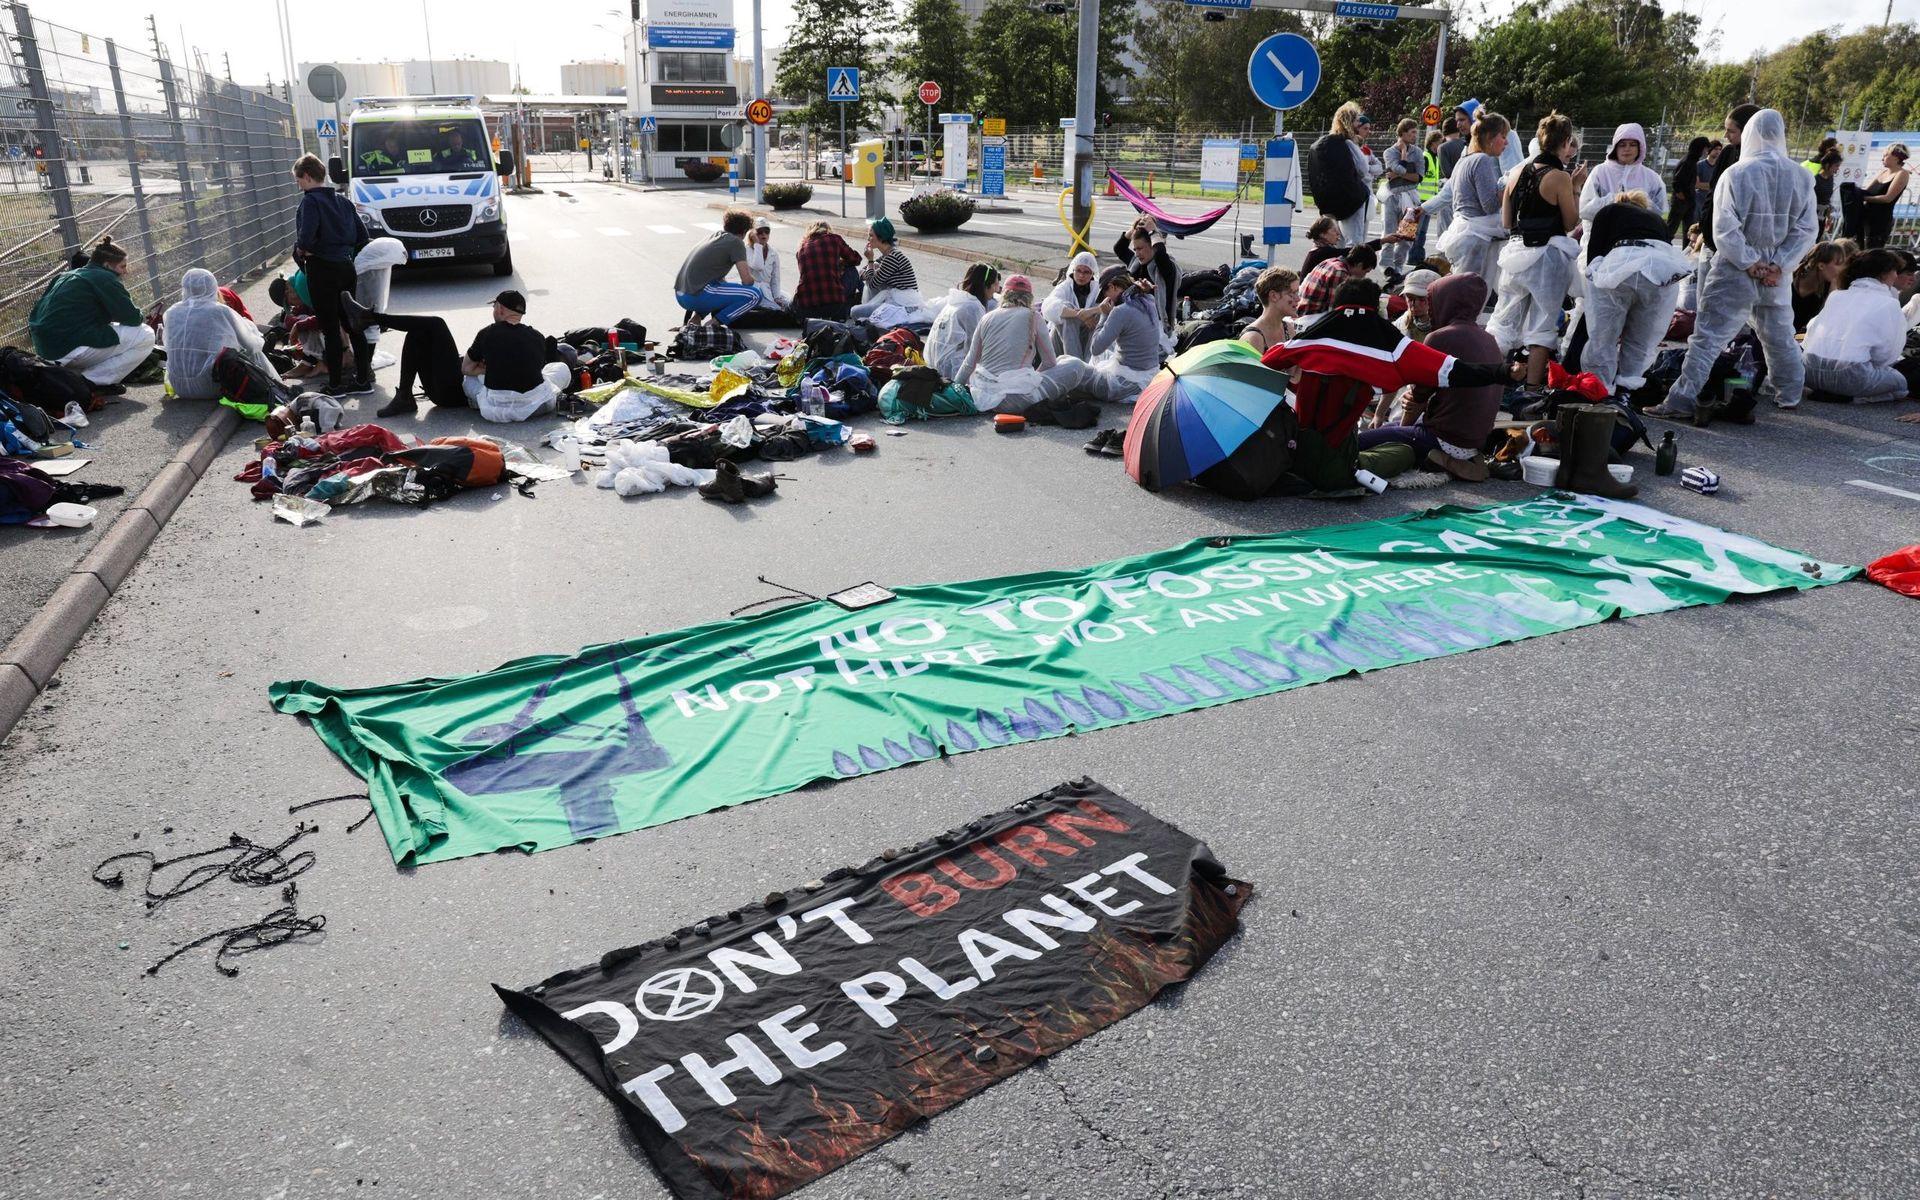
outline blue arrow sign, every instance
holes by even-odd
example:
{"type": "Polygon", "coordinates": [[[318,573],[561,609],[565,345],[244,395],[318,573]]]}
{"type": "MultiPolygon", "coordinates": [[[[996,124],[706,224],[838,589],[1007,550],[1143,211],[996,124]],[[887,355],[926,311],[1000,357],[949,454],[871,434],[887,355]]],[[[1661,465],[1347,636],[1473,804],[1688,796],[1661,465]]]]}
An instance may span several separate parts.
{"type": "Polygon", "coordinates": [[[649,135],[657,133],[657,119],[651,115],[643,115],[639,121],[638,132],[644,135],[649,135]]]}
{"type": "Polygon", "coordinates": [[[1314,45],[1306,38],[1294,33],[1279,33],[1266,38],[1254,50],[1248,63],[1248,77],[1253,94],[1266,106],[1283,112],[1307,103],[1321,79],[1321,63],[1314,45]]]}
{"type": "Polygon", "coordinates": [[[856,67],[828,67],[827,72],[827,97],[829,101],[842,102],[854,102],[860,100],[860,70],[856,67]]]}
{"type": "Polygon", "coordinates": [[[336,138],[338,134],[338,125],[336,120],[332,118],[319,118],[316,123],[318,136],[322,138],[336,138]]]}

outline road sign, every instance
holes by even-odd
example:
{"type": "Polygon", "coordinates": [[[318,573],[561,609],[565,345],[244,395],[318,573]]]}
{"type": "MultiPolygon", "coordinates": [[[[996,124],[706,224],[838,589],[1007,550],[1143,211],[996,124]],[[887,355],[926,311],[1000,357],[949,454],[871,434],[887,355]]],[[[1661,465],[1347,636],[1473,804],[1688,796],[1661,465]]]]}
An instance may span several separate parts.
{"type": "MultiPolygon", "coordinates": [[[[1005,196],[1005,172],[1006,154],[1005,139],[1003,135],[983,136],[981,150],[981,192],[983,196],[996,198],[1005,196]]],[[[989,119],[989,124],[998,119],[989,119]]],[[[1000,121],[1001,127],[1004,128],[1004,121],[1000,121]]]]}
{"type": "Polygon", "coordinates": [[[856,67],[828,67],[827,72],[827,97],[829,101],[842,102],[857,102],[860,98],[860,70],[856,67]]]}
{"type": "Polygon", "coordinates": [[[742,139],[741,129],[738,125],[726,124],[719,127],[719,134],[723,147],[728,150],[735,150],[740,146],[742,139]]]}
{"type": "Polygon", "coordinates": [[[1439,126],[1444,112],[1438,104],[1429,103],[1422,109],[1422,118],[1423,124],[1429,127],[1439,126]]]}
{"type": "Polygon", "coordinates": [[[338,138],[338,122],[332,118],[321,118],[316,121],[317,135],[322,138],[338,138]]]}
{"type": "Polygon", "coordinates": [[[345,76],[334,65],[322,64],[311,68],[306,81],[308,91],[318,100],[328,103],[336,102],[342,98],[346,90],[345,76]]]}
{"type": "Polygon", "coordinates": [[[1006,130],[1006,123],[1005,118],[984,118],[982,122],[982,135],[988,137],[1004,137],[1006,130]]]}
{"type": "Polygon", "coordinates": [[[1268,107],[1282,111],[1299,107],[1312,96],[1321,78],[1321,63],[1314,45],[1305,37],[1292,33],[1281,33],[1270,36],[1258,44],[1250,57],[1248,68],[1249,83],[1256,98],[1268,107]]]}
{"type": "Polygon", "coordinates": [[[1374,3],[1361,0],[1337,0],[1334,11],[1335,17],[1373,21],[1390,21],[1397,20],[1399,15],[1399,6],[1395,4],[1374,3]]]}
{"type": "Polygon", "coordinates": [[[1288,195],[1295,162],[1295,143],[1291,137],[1277,137],[1266,142],[1266,170],[1263,197],[1263,241],[1270,247],[1290,244],[1293,212],[1294,207],[1288,195]]]}
{"type": "Polygon", "coordinates": [[[11,159],[21,159],[25,157],[24,147],[16,144],[8,147],[8,157],[11,159]]]}
{"type": "Polygon", "coordinates": [[[942,96],[942,89],[939,83],[930,80],[920,83],[918,90],[918,97],[923,104],[931,106],[938,103],[942,96]]]}
{"type": "Polygon", "coordinates": [[[1252,5],[1252,0],[1184,0],[1189,7],[1243,11],[1251,11],[1252,5]]]}
{"type": "Polygon", "coordinates": [[[745,113],[746,119],[754,125],[761,126],[767,125],[772,119],[774,114],[773,106],[769,100],[763,98],[752,101],[747,107],[745,113]]]}
{"type": "Polygon", "coordinates": [[[644,115],[639,118],[638,132],[643,135],[651,135],[657,133],[657,119],[651,115],[644,115]]]}

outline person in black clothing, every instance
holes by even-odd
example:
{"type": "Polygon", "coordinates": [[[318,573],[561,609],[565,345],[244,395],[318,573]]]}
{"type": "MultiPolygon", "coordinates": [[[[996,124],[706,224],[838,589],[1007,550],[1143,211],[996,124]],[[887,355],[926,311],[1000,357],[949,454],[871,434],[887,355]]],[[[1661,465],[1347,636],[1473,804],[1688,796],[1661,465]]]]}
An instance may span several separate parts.
{"type": "Polygon", "coordinates": [[[1671,321],[1680,282],[1692,268],[1686,254],[1668,239],[1666,219],[1653,210],[1644,191],[1620,192],[1593,217],[1586,236],[1587,276],[1583,318],[1587,335],[1578,366],[1596,376],[1614,393],[1640,387],[1671,321]]]}
{"type": "Polygon", "coordinates": [[[1838,151],[1828,150],[1817,158],[1814,183],[1816,208],[1820,224],[1819,228],[1820,236],[1824,238],[1831,232],[1833,226],[1835,185],[1839,171],[1844,164],[1844,158],[1838,151]]]}
{"type": "Polygon", "coordinates": [[[1136,279],[1149,279],[1154,283],[1155,301],[1161,311],[1163,331],[1171,332],[1176,322],[1179,290],[1182,272],[1167,250],[1165,235],[1151,218],[1143,216],[1135,221],[1134,225],[1115,242],[1115,254],[1136,279]]]}
{"type": "Polygon", "coordinates": [[[1712,179],[1705,196],[1698,219],[1706,252],[1705,258],[1710,260],[1716,250],[1712,228],[1713,196],[1720,182],[1739,159],[1741,138],[1746,124],[1761,109],[1757,104],[1748,103],[1736,106],[1729,112],[1724,125],[1727,141],[1714,167],[1712,179]]]}
{"type": "Polygon", "coordinates": [[[1691,140],[1683,157],[1675,169],[1670,181],[1668,224],[1668,240],[1683,232],[1696,221],[1696,189],[1698,166],[1710,146],[1710,140],[1704,136],[1696,136],[1691,140]]]}
{"type": "Polygon", "coordinates": [[[406,333],[400,356],[400,381],[393,400],[378,411],[377,416],[384,419],[415,414],[419,403],[414,391],[416,379],[427,402],[444,407],[472,406],[473,393],[481,387],[504,392],[528,392],[545,381],[545,365],[556,357],[552,340],[522,321],[526,305],[523,294],[509,289],[496,296],[492,309],[494,323],[478,333],[464,357],[445,320],[436,316],[406,316],[375,311],[358,304],[350,292],[339,298],[350,325],[360,330],[372,324],[406,333]]]}
{"type": "Polygon", "coordinates": [[[1362,135],[1362,126],[1371,127],[1361,105],[1350,101],[1336,109],[1330,131],[1315,142],[1310,151],[1310,184],[1316,205],[1322,213],[1340,222],[1344,241],[1351,245],[1365,241],[1366,219],[1371,200],[1370,181],[1365,176],[1356,157],[1356,148],[1362,135]]]}
{"type": "Polygon", "coordinates": [[[327,183],[325,167],[315,155],[303,155],[294,165],[294,176],[303,194],[297,214],[294,258],[303,267],[323,338],[328,381],[326,394],[337,397],[372,392],[371,350],[358,330],[346,329],[338,297],[353,290],[356,282],[355,255],[370,239],[351,202],[327,183]],[[355,378],[350,384],[342,381],[343,334],[354,354],[355,378]]]}

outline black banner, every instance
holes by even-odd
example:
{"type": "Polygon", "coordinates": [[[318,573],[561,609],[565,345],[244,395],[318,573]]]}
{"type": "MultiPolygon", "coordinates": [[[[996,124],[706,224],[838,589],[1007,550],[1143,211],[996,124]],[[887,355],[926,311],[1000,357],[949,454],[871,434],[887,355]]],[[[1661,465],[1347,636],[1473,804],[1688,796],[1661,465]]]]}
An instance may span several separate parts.
{"type": "Polygon", "coordinates": [[[1228,877],[1203,844],[1085,778],[921,844],[803,886],[520,990],[496,987],[503,1000],[619,1106],[665,1180],[684,1199],[777,1197],[844,1164],[934,1114],[1140,1008],[1167,986],[1188,979],[1235,930],[1250,887],[1228,877]]]}

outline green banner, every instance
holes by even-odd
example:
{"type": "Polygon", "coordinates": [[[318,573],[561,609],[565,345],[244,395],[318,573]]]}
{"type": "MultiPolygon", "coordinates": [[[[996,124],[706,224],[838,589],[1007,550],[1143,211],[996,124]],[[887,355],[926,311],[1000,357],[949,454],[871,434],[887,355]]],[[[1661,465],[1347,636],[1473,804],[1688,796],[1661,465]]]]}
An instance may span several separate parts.
{"type": "Polygon", "coordinates": [[[1549,492],[1527,501],[1267,535],[1222,537],[1087,568],[898,589],[898,598],[852,613],[824,600],[554,656],[527,657],[478,675],[342,690],[307,681],[275,683],[269,695],[279,711],[309,715],[326,744],[366,781],[395,861],[427,863],[511,847],[533,852],[652,825],[789,791],[818,779],[861,775],[938,756],[1128,723],[1604,621],[1849,579],[1859,571],[1628,503],[1549,492]]]}

